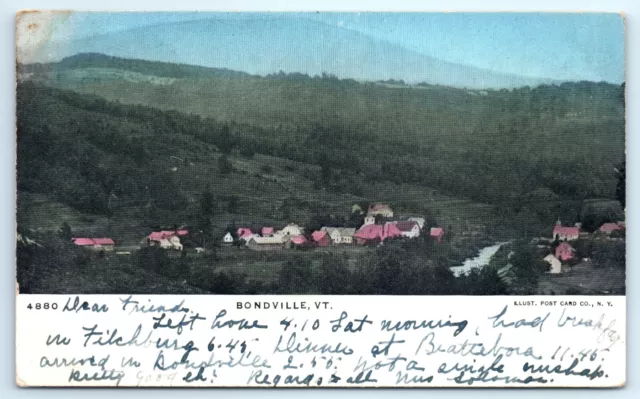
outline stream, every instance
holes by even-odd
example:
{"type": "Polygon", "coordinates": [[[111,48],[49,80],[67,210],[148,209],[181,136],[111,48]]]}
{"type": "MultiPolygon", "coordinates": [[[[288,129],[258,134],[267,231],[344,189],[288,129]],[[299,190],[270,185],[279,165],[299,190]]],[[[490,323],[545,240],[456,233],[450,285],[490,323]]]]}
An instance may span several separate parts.
{"type": "Polygon", "coordinates": [[[500,248],[509,242],[500,242],[483,248],[479,251],[477,256],[473,258],[469,258],[464,261],[462,265],[458,266],[451,267],[450,269],[453,273],[455,277],[459,277],[466,274],[470,271],[475,268],[481,268],[487,265],[500,248]]]}

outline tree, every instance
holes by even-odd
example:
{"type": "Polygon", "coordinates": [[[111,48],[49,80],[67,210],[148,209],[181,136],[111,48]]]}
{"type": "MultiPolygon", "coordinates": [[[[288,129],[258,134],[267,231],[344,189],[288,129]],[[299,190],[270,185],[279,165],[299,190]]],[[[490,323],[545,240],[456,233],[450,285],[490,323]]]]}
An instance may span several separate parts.
{"type": "Polygon", "coordinates": [[[531,295],[536,293],[539,277],[549,270],[549,265],[537,251],[536,247],[524,242],[519,242],[514,245],[513,251],[514,253],[510,259],[515,277],[515,279],[512,285],[512,290],[514,294],[525,295],[531,295]]]}
{"type": "Polygon", "coordinates": [[[227,206],[227,211],[230,213],[236,213],[238,208],[239,201],[239,197],[235,195],[233,195],[229,198],[227,206]]]}
{"type": "Polygon", "coordinates": [[[218,160],[218,166],[219,170],[222,175],[226,175],[230,174],[233,170],[233,167],[227,156],[228,155],[222,155],[218,160]]]}
{"type": "Polygon", "coordinates": [[[213,233],[213,226],[210,218],[202,216],[197,219],[195,227],[200,236],[201,240],[201,244],[205,249],[207,241],[211,241],[213,233]]]}
{"type": "Polygon", "coordinates": [[[61,238],[66,241],[70,241],[72,239],[73,233],[72,235],[72,230],[70,226],[67,222],[64,222],[58,232],[58,236],[61,238]]]}
{"type": "Polygon", "coordinates": [[[224,124],[219,130],[216,142],[217,147],[225,154],[230,154],[234,146],[234,139],[230,131],[229,125],[224,124]]]}
{"type": "Polygon", "coordinates": [[[330,295],[343,295],[347,294],[352,277],[350,272],[344,259],[337,256],[330,256],[323,259],[319,270],[319,274],[317,279],[318,283],[318,287],[321,294],[330,295]]]}
{"type": "Polygon", "coordinates": [[[159,274],[164,274],[171,270],[171,261],[166,253],[166,251],[156,246],[146,247],[142,248],[136,252],[136,257],[138,265],[143,269],[159,274]]]}
{"type": "Polygon", "coordinates": [[[389,240],[385,240],[385,244],[376,250],[376,255],[377,261],[373,268],[373,272],[372,287],[374,295],[402,295],[407,293],[408,286],[412,283],[411,280],[406,278],[409,266],[407,262],[408,258],[407,251],[389,240]]]}
{"type": "Polygon", "coordinates": [[[213,215],[215,206],[214,197],[208,186],[203,193],[200,201],[201,213],[205,216],[209,216],[213,215]]]}
{"type": "Polygon", "coordinates": [[[332,178],[332,170],[329,164],[325,163],[324,162],[321,166],[321,181],[325,186],[329,184],[331,182],[332,178]]]}
{"type": "Polygon", "coordinates": [[[310,263],[306,261],[287,260],[283,265],[278,275],[279,291],[284,294],[302,294],[307,293],[312,289],[313,285],[311,267],[310,263]]]}

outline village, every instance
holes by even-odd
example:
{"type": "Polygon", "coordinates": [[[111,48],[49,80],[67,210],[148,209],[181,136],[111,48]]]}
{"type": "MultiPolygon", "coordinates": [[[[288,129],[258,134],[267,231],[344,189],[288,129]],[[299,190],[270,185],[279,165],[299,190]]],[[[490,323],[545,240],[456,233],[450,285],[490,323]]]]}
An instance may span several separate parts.
{"type": "MultiPolygon", "coordinates": [[[[230,226],[213,246],[242,247],[252,251],[276,251],[281,250],[325,248],[333,246],[382,246],[387,239],[413,239],[425,234],[435,243],[442,243],[446,236],[444,227],[428,226],[424,217],[394,218],[394,212],[390,204],[372,203],[365,207],[366,211],[358,204],[353,205],[350,213],[362,216],[363,223],[359,228],[336,225],[324,226],[317,230],[307,229],[295,223],[288,223],[281,228],[270,226],[250,227],[246,225],[242,227],[230,226]]],[[[531,244],[536,246],[549,267],[547,274],[557,275],[569,272],[576,263],[590,261],[588,257],[578,258],[576,250],[570,243],[593,236],[597,239],[616,240],[621,232],[625,231],[625,223],[621,221],[604,223],[593,233],[582,230],[580,223],[570,226],[565,226],[558,220],[549,237],[536,237],[531,240],[531,244]]],[[[190,229],[186,227],[151,232],[140,241],[138,249],[142,248],[155,247],[169,251],[184,252],[188,249],[197,254],[204,254],[208,250],[205,241],[192,235],[190,229]]],[[[119,255],[131,255],[130,250],[120,250],[113,238],[105,237],[92,238],[86,237],[73,237],[72,241],[76,246],[98,252],[114,252],[119,255]]]]}
{"type": "MultiPolygon", "coordinates": [[[[257,251],[265,251],[295,248],[303,248],[326,247],[332,245],[381,245],[385,240],[395,238],[418,238],[425,226],[425,219],[421,217],[411,217],[404,220],[393,220],[394,213],[389,204],[370,204],[365,213],[357,203],[352,208],[350,212],[364,216],[364,222],[359,228],[339,226],[323,226],[320,230],[310,231],[295,223],[289,223],[280,229],[268,226],[258,228],[244,227],[228,229],[218,244],[229,246],[234,245],[245,246],[249,249],[257,251]]],[[[157,247],[168,250],[183,251],[185,247],[182,241],[190,237],[190,230],[186,227],[170,230],[153,231],[141,240],[140,247],[157,247]]],[[[105,251],[112,252],[116,250],[116,243],[114,239],[105,237],[99,238],[73,237],[72,241],[77,246],[97,251],[105,251]]],[[[445,233],[443,227],[431,227],[428,232],[430,237],[439,243],[444,239],[445,233]]],[[[201,242],[199,246],[194,247],[195,253],[204,253],[206,249],[205,243],[201,242]]],[[[117,254],[131,254],[126,251],[118,251],[117,254]]]]}
{"type": "MultiPolygon", "coordinates": [[[[545,249],[550,248],[551,252],[542,259],[550,265],[548,273],[553,274],[557,274],[566,273],[570,271],[573,265],[580,261],[589,262],[590,258],[585,258],[579,259],[576,254],[576,249],[569,243],[584,238],[589,238],[589,233],[581,229],[580,222],[573,226],[563,226],[559,220],[554,227],[551,240],[541,239],[534,239],[533,242],[536,243],[538,248],[545,249]],[[546,245],[543,241],[547,241],[546,245]]],[[[624,221],[619,221],[614,223],[610,222],[604,223],[594,232],[591,235],[598,238],[610,240],[623,239],[616,236],[625,231],[626,226],[624,221]]]]}

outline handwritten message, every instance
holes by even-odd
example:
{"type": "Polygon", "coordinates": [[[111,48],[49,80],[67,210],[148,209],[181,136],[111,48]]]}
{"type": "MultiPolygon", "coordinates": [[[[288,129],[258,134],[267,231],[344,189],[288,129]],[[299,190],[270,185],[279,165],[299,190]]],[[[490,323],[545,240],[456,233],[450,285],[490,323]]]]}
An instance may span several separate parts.
{"type": "Polygon", "coordinates": [[[619,297],[464,297],[219,296],[57,295],[19,295],[17,299],[16,362],[17,384],[29,386],[104,386],[301,387],[543,387],[611,387],[624,385],[625,379],[625,297],[619,297]]]}

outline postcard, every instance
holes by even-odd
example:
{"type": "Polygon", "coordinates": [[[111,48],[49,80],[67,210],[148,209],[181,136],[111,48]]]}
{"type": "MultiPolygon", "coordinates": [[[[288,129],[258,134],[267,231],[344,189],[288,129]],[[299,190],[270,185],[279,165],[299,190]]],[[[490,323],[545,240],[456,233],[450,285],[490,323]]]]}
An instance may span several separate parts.
{"type": "Polygon", "coordinates": [[[16,182],[16,383],[22,387],[399,387],[621,387],[626,383],[625,62],[624,16],[613,13],[158,12],[25,11],[16,15],[16,182]]]}

